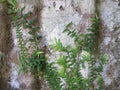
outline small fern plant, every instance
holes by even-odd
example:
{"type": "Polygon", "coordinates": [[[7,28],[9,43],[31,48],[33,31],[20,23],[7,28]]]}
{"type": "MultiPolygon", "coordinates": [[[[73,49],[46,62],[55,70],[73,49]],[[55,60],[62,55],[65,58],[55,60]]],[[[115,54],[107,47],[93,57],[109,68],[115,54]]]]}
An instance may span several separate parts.
{"type": "Polygon", "coordinates": [[[28,54],[26,50],[27,50],[25,44],[23,37],[21,25],[22,23],[21,24],[20,20],[22,17],[21,11],[22,13],[24,9],[25,8],[18,8],[17,5],[17,1],[15,0],[7,0],[6,3],[8,3],[9,10],[8,13],[11,17],[12,19],[12,25],[13,23],[16,29],[16,36],[18,40],[19,54],[20,66],[20,70],[24,70],[26,73],[27,69],[27,56],[28,58],[27,54],[28,54]]]}
{"type": "Polygon", "coordinates": [[[78,90],[82,88],[84,89],[82,90],[88,90],[86,89],[87,87],[87,81],[88,83],[87,79],[83,78],[82,74],[80,73],[81,65],[82,65],[79,60],[79,54],[80,56],[79,52],[80,53],[78,49],[79,48],[75,46],[75,47],[68,46],[64,47],[60,40],[55,40],[55,43],[52,45],[50,46],[53,48],[55,48],[55,50],[59,51],[64,53],[64,55],[60,56],[56,63],[60,66],[62,67],[60,68],[62,69],[58,70],[58,72],[61,78],[63,78],[66,83],[66,85],[67,86],[61,85],[65,87],[62,89],[67,90],[78,90]]]}
{"type": "Polygon", "coordinates": [[[68,24],[63,32],[63,33],[67,33],[67,35],[73,38],[75,43],[75,44],[73,47],[69,45],[67,46],[63,46],[63,45],[60,40],[61,39],[55,39],[55,40],[54,44],[51,45],[51,49],[52,48],[56,51],[58,51],[64,53],[64,54],[60,56],[56,63],[60,66],[61,66],[61,68],[58,72],[60,76],[61,77],[63,78],[67,85],[64,89],[67,90],[103,90],[103,80],[101,75],[102,69],[103,71],[103,66],[105,63],[106,57],[104,54],[100,54],[100,52],[98,56],[99,48],[99,42],[96,40],[98,40],[99,32],[99,28],[100,22],[99,17],[95,16],[94,18],[91,18],[91,22],[92,22],[91,26],[88,30],[88,33],[84,34],[77,33],[75,30],[70,30],[72,23],[70,23],[68,24]],[[85,66],[86,61],[89,65],[89,73],[88,78],[83,77],[81,71],[85,66]],[[89,54],[85,55],[82,55],[82,52],[86,52],[89,54]],[[96,83],[98,86],[97,88],[95,85],[96,83]]]}
{"type": "Polygon", "coordinates": [[[33,13],[31,12],[30,12],[23,14],[23,12],[25,8],[26,7],[21,8],[17,7],[17,1],[15,0],[7,0],[8,5],[9,9],[9,12],[8,12],[11,16],[12,17],[12,21],[14,25],[16,28],[16,35],[18,40],[19,54],[20,66],[20,70],[26,72],[30,71],[35,74],[37,75],[41,73],[41,72],[45,70],[46,69],[42,69],[45,67],[45,61],[46,63],[45,59],[46,61],[45,55],[43,51],[40,47],[39,45],[40,43],[41,37],[42,39],[41,35],[38,34],[38,32],[40,28],[37,26],[32,25],[37,22],[34,19],[28,20],[28,17],[33,13]],[[29,29],[29,33],[31,36],[31,37],[28,42],[29,42],[33,43],[34,47],[33,45],[33,51],[31,56],[30,52],[29,54],[27,49],[26,46],[25,41],[23,37],[23,31],[22,33],[23,28],[25,29],[29,29]]]}

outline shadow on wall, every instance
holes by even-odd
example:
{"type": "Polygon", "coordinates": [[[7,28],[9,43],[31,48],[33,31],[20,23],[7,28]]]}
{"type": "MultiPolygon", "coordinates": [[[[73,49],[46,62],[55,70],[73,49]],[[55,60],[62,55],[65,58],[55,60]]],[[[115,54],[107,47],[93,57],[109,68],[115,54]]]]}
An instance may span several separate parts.
{"type": "Polygon", "coordinates": [[[0,4],[0,54],[1,52],[0,61],[0,90],[8,90],[8,83],[10,79],[9,80],[9,75],[10,67],[8,61],[9,55],[8,57],[9,52],[12,48],[12,39],[11,34],[12,36],[10,29],[11,29],[10,16],[6,13],[8,13],[8,8],[5,6],[8,6],[4,3],[5,4],[0,4]]]}

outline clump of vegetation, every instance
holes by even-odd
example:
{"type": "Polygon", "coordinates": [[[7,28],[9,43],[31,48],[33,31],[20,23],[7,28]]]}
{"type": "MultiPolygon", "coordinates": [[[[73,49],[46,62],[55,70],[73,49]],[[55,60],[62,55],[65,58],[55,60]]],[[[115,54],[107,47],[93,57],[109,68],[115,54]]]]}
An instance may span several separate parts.
{"type": "Polygon", "coordinates": [[[40,71],[44,71],[44,69],[42,68],[44,68],[46,64],[45,61],[46,63],[45,55],[43,51],[40,46],[40,41],[42,37],[39,33],[40,27],[35,25],[33,25],[37,22],[36,19],[27,19],[31,16],[32,12],[24,13],[23,12],[25,8],[26,7],[19,8],[18,5],[17,0],[1,0],[0,2],[3,3],[7,4],[9,10],[8,13],[11,16],[12,20],[12,24],[15,26],[16,30],[16,35],[18,40],[19,54],[20,66],[20,70],[26,72],[30,71],[35,73],[36,74],[40,73],[40,71]],[[33,50],[32,54],[30,53],[28,53],[28,51],[26,47],[25,41],[23,37],[23,28],[25,29],[29,29],[29,32],[28,32],[31,36],[31,38],[27,41],[33,43],[34,47],[33,45],[33,50]]]}
{"type": "Polygon", "coordinates": [[[91,18],[91,22],[92,22],[91,26],[88,30],[88,33],[84,34],[76,33],[76,31],[75,30],[71,30],[69,29],[72,24],[73,23],[69,23],[64,31],[64,33],[65,33],[74,39],[75,45],[73,47],[69,45],[67,46],[63,46],[63,45],[60,40],[61,39],[55,39],[55,43],[52,45],[50,46],[56,51],[62,52],[65,54],[61,56],[60,57],[57,61],[57,64],[62,67],[61,70],[58,70],[60,77],[62,77],[65,81],[67,83],[67,87],[64,89],[73,90],[80,90],[78,89],[85,90],[103,90],[102,88],[103,82],[102,78],[101,73],[103,69],[103,65],[105,64],[106,56],[103,54],[98,53],[98,43],[97,39],[99,35],[99,27],[100,21],[98,17],[96,16],[93,18],[91,18]],[[85,67],[85,63],[88,63],[89,65],[89,73],[88,78],[85,78],[83,77],[81,72],[79,71],[85,67]],[[99,87],[97,87],[96,88],[95,83],[97,83],[99,87]],[[85,53],[82,56],[82,54],[84,51],[85,53]]]}
{"type": "MultiPolygon", "coordinates": [[[[99,48],[99,43],[100,43],[98,39],[100,34],[100,19],[98,14],[96,14],[94,18],[91,18],[91,26],[88,30],[88,33],[83,34],[75,32],[77,31],[75,30],[71,30],[70,27],[72,26],[72,22],[67,25],[63,33],[67,33],[67,35],[74,39],[75,44],[74,46],[70,46],[70,45],[65,46],[61,43],[60,39],[55,39],[55,43],[51,44],[51,48],[57,51],[64,53],[64,54],[60,56],[56,63],[51,63],[47,62],[47,59],[45,55],[46,53],[44,49],[40,47],[40,42],[43,36],[39,34],[40,26],[36,26],[32,25],[37,21],[33,19],[29,20],[28,21],[28,17],[33,13],[29,12],[25,14],[23,14],[25,7],[21,8],[17,8],[17,1],[15,0],[6,0],[9,5],[9,13],[12,17],[13,23],[15,25],[16,29],[16,33],[18,40],[19,54],[20,66],[20,70],[26,72],[30,71],[31,72],[38,77],[41,76],[46,79],[51,90],[103,90],[103,80],[101,74],[104,65],[106,60],[106,55],[100,53],[99,48]],[[29,29],[29,33],[32,37],[27,41],[33,43],[33,50],[32,54],[28,53],[23,36],[22,31],[22,27],[25,28],[29,29]],[[81,72],[82,69],[85,68],[85,63],[88,63],[89,67],[89,72],[88,77],[84,77],[81,72]],[[62,68],[58,70],[58,69],[54,67],[54,64],[58,64],[62,68]],[[62,83],[61,79],[65,80],[65,84],[62,83]]],[[[2,0],[2,2],[7,2],[4,0],[2,0]]]]}

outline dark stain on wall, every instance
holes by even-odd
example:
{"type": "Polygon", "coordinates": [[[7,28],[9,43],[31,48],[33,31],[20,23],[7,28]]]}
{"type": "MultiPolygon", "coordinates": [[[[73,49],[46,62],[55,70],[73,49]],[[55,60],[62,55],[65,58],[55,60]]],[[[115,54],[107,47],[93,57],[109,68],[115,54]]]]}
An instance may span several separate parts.
{"type": "Polygon", "coordinates": [[[13,46],[13,43],[11,31],[11,23],[10,16],[8,14],[8,8],[6,3],[2,3],[1,5],[0,3],[1,8],[0,9],[0,53],[2,54],[2,58],[0,60],[0,90],[8,90],[8,82],[10,78],[9,79],[10,71],[9,73],[10,69],[9,61],[8,58],[9,60],[9,55],[8,55],[13,46]]]}

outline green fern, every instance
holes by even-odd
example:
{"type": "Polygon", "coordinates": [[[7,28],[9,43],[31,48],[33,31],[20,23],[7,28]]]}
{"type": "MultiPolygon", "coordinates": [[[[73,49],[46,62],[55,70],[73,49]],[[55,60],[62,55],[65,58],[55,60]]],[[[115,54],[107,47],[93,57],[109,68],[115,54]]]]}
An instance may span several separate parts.
{"type": "Polygon", "coordinates": [[[61,42],[60,39],[55,39],[55,43],[50,47],[52,48],[56,51],[62,52],[66,55],[59,56],[61,57],[57,60],[57,64],[62,67],[60,68],[62,69],[58,70],[58,71],[61,77],[64,78],[64,79],[68,85],[69,86],[65,89],[74,90],[80,90],[78,89],[85,90],[92,90],[96,89],[103,90],[102,88],[103,82],[102,77],[100,73],[101,73],[103,69],[104,61],[106,59],[103,59],[104,55],[101,54],[101,57],[99,54],[99,57],[95,58],[93,57],[96,57],[95,54],[96,53],[98,52],[98,43],[97,39],[99,35],[99,30],[100,20],[96,15],[95,18],[91,18],[91,22],[92,22],[91,26],[88,30],[88,33],[84,34],[77,33],[76,30],[70,30],[70,28],[72,25],[72,23],[70,23],[68,24],[63,32],[63,33],[67,33],[67,35],[73,38],[76,46],[72,47],[69,45],[65,47],[61,42]],[[84,78],[80,72],[79,71],[83,68],[85,68],[84,63],[85,65],[85,62],[89,63],[89,69],[90,73],[89,74],[89,78],[84,78]],[[99,88],[96,88],[93,83],[95,81],[97,81],[99,88]],[[88,54],[84,55],[81,56],[81,53],[84,51],[88,54]],[[96,66],[97,63],[99,63],[99,66],[96,66]],[[80,55],[81,57],[81,59],[80,60],[80,55]]]}
{"type": "MultiPolygon", "coordinates": [[[[103,69],[103,65],[104,65],[106,61],[106,57],[104,54],[98,53],[101,55],[95,54],[99,52],[99,44],[98,40],[100,32],[99,29],[100,23],[100,19],[97,14],[94,18],[91,18],[91,23],[92,21],[90,28],[88,28],[88,33],[84,34],[79,34],[81,33],[76,32],[76,30],[71,30],[70,27],[72,27],[72,22],[68,24],[63,32],[64,33],[65,33],[69,36],[74,39],[75,45],[74,47],[70,46],[71,45],[64,46],[60,40],[61,39],[55,39],[54,45],[53,43],[51,46],[51,48],[55,50],[63,53],[64,54],[60,56],[56,63],[57,64],[62,67],[60,68],[62,69],[58,70],[55,68],[53,63],[48,63],[46,60],[45,54],[46,52],[40,46],[40,42],[42,38],[42,35],[38,34],[38,32],[40,29],[40,27],[32,25],[37,21],[34,19],[29,20],[27,19],[32,13],[33,12],[29,12],[25,14],[23,14],[25,7],[21,8],[18,8],[17,5],[17,1],[15,0],[7,0],[7,2],[9,5],[9,15],[10,13],[13,17],[13,20],[14,24],[16,27],[16,35],[18,39],[18,44],[20,51],[19,49],[20,69],[25,72],[27,72],[30,68],[31,70],[30,71],[39,77],[39,76],[43,76],[47,81],[49,86],[52,90],[61,90],[64,85],[62,85],[62,82],[60,78],[64,79],[67,85],[68,86],[63,89],[68,90],[103,90],[103,80],[101,74],[101,73],[103,69]],[[25,47],[25,43],[23,37],[21,29],[21,27],[27,28],[30,30],[29,33],[31,35],[31,39],[30,37],[29,42],[33,43],[34,51],[31,53],[33,54],[27,53],[27,48],[25,47]],[[90,77],[86,78],[83,77],[81,72],[79,71],[84,68],[85,68],[85,62],[89,63],[89,76],[90,77]],[[93,82],[96,81],[99,86],[100,87],[96,88],[93,82]],[[87,53],[86,55],[82,55],[82,52],[86,52],[87,53]],[[96,66],[96,63],[100,65],[96,66]]],[[[0,2],[4,2],[4,0],[0,0],[0,2]]]]}
{"type": "Polygon", "coordinates": [[[25,14],[23,14],[23,12],[25,8],[26,7],[21,8],[17,8],[17,1],[15,0],[8,0],[9,6],[9,12],[12,16],[12,18],[13,22],[16,27],[16,35],[18,39],[19,54],[20,66],[20,70],[25,71],[23,72],[28,72],[30,68],[32,73],[33,72],[37,75],[45,70],[44,66],[45,67],[46,58],[44,52],[43,53],[42,49],[39,48],[39,41],[38,39],[42,37],[37,33],[40,28],[36,26],[32,26],[32,24],[33,24],[37,21],[33,20],[28,20],[27,18],[33,13],[29,12],[25,14]],[[32,36],[29,41],[32,43],[34,43],[34,48],[33,48],[34,50],[31,55],[29,52],[28,54],[27,50],[23,37],[22,31],[21,28],[22,26],[26,28],[29,28],[30,31],[29,32],[30,35],[32,36]]]}
{"type": "Polygon", "coordinates": [[[58,41],[55,37],[54,44],[49,45],[51,46],[49,47],[54,48],[55,51],[64,51],[65,50],[65,46],[64,48],[63,45],[60,40],[59,38],[58,41]]]}
{"type": "Polygon", "coordinates": [[[61,80],[56,68],[54,66],[53,68],[53,63],[47,63],[46,68],[46,69],[44,77],[46,79],[51,90],[61,90],[62,86],[61,84],[61,80]]]}

